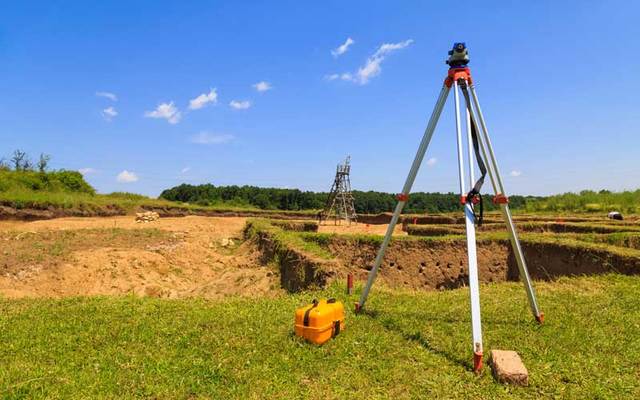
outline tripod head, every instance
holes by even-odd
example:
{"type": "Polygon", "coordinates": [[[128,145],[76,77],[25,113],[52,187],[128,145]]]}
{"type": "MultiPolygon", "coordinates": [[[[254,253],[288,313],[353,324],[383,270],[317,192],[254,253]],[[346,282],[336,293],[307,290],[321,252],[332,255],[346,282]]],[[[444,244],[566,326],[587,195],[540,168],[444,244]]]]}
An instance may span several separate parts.
{"type": "Polygon", "coordinates": [[[458,68],[466,66],[470,61],[467,48],[465,42],[458,42],[453,44],[453,48],[448,53],[449,57],[445,62],[452,68],[458,68]]]}

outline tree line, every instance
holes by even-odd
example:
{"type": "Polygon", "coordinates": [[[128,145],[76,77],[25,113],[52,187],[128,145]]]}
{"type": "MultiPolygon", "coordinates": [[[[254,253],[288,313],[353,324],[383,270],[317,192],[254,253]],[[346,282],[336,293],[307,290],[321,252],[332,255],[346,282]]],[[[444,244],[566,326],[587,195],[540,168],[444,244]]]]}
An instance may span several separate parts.
{"type": "MultiPolygon", "coordinates": [[[[253,186],[215,186],[211,184],[196,185],[182,184],[163,191],[159,197],[167,200],[202,205],[213,205],[226,204],[238,206],[252,206],[262,209],[271,209],[296,211],[301,210],[317,210],[323,208],[328,196],[327,192],[302,191],[297,189],[265,188],[253,186]]],[[[410,195],[409,201],[405,207],[404,212],[409,213],[434,213],[458,211],[460,207],[459,195],[452,193],[437,193],[415,192],[410,195]]],[[[363,214],[373,214],[393,211],[397,201],[394,194],[374,191],[353,191],[356,212],[363,214]]],[[[541,197],[510,195],[510,204],[512,208],[524,208],[527,201],[540,199],[541,197]]],[[[491,196],[486,196],[484,203],[485,210],[493,210],[498,208],[491,202],[491,196]]]]}

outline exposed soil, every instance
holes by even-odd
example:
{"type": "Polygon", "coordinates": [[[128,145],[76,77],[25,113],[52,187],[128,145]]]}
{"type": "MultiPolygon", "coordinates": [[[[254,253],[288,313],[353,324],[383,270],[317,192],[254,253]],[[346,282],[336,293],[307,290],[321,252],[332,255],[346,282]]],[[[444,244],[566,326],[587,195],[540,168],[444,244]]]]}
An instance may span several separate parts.
{"type": "Polygon", "coordinates": [[[255,211],[248,210],[244,211],[240,210],[236,211],[218,210],[195,210],[177,207],[142,207],[142,210],[147,211],[152,211],[156,212],[162,217],[202,216],[213,217],[258,217],[278,219],[315,219],[315,215],[313,214],[303,212],[271,210],[255,211]]]}
{"type": "MultiPolygon", "coordinates": [[[[404,240],[391,242],[378,274],[378,278],[388,286],[418,289],[452,289],[468,284],[467,248],[465,240],[435,241],[404,240]]],[[[602,250],[589,249],[546,243],[531,243],[524,241],[522,245],[529,272],[533,279],[550,280],[562,276],[587,275],[614,272],[625,274],[640,274],[640,259],[634,257],[615,254],[602,250]]],[[[479,278],[481,282],[497,282],[520,279],[518,269],[510,244],[506,241],[479,240],[477,249],[479,278]]],[[[354,274],[356,279],[365,280],[375,258],[378,249],[377,245],[340,238],[333,238],[327,247],[340,261],[341,268],[336,272],[335,276],[343,276],[350,272],[354,274]]]]}
{"type": "MultiPolygon", "coordinates": [[[[464,286],[468,281],[468,273],[466,244],[461,241],[453,241],[428,243],[421,241],[395,241],[390,244],[377,277],[388,286],[418,289],[449,289],[464,286]]],[[[330,242],[328,248],[340,261],[343,266],[342,275],[348,272],[354,273],[356,279],[365,280],[377,253],[379,246],[367,243],[357,243],[351,240],[336,238],[330,242]]],[[[485,282],[494,282],[505,281],[509,273],[509,249],[504,243],[489,242],[478,247],[478,258],[480,281],[485,282]]]]}
{"type": "MultiPolygon", "coordinates": [[[[164,218],[150,223],[136,223],[133,215],[105,218],[67,218],[33,221],[0,221],[0,295],[8,297],[55,297],[85,295],[134,295],[176,298],[195,296],[213,298],[235,295],[260,297],[325,285],[333,279],[341,279],[351,271],[358,279],[365,280],[378,249],[377,244],[338,236],[332,237],[325,246],[337,259],[328,260],[275,246],[268,236],[256,241],[244,241],[242,231],[247,219],[238,217],[197,217],[164,218]]],[[[390,244],[378,278],[388,286],[433,290],[449,289],[466,285],[468,281],[466,242],[462,239],[448,240],[395,240],[390,244]]],[[[534,279],[553,279],[558,276],[617,272],[625,274],[640,273],[640,259],[599,250],[545,243],[522,242],[531,275],[534,279]]],[[[478,244],[479,277],[482,282],[496,282],[518,279],[518,270],[509,242],[479,239],[478,244]]],[[[349,225],[320,225],[319,232],[349,234],[384,234],[388,226],[360,223],[349,225]]],[[[280,225],[288,229],[305,231],[316,229],[314,224],[283,220],[280,225]]],[[[394,235],[406,235],[398,225],[394,235]]]]}
{"type": "MultiPolygon", "coordinates": [[[[337,225],[331,222],[326,222],[318,226],[318,232],[321,233],[353,234],[362,234],[385,235],[388,225],[386,224],[371,224],[359,222],[350,224],[344,223],[337,225]]],[[[407,233],[402,231],[402,227],[399,223],[394,230],[394,235],[406,235],[407,233]]]]}
{"type": "Polygon", "coordinates": [[[141,248],[158,248],[162,246],[177,246],[177,235],[169,232],[156,229],[145,229],[127,230],[119,228],[108,229],[55,230],[47,231],[27,231],[17,232],[6,231],[0,232],[1,251],[0,256],[0,274],[5,275],[9,274],[18,275],[25,273],[25,265],[37,265],[38,270],[47,270],[65,262],[71,261],[75,252],[106,248],[130,249],[141,248]]]}
{"type": "MultiPolygon", "coordinates": [[[[538,222],[516,223],[517,231],[521,233],[525,232],[530,233],[572,233],[605,234],[623,232],[640,232],[640,225],[629,223],[623,224],[607,223],[579,224],[573,223],[538,222]]],[[[421,236],[432,236],[461,235],[465,233],[465,226],[461,224],[453,225],[442,224],[438,225],[427,225],[411,224],[401,228],[410,235],[421,236]]],[[[485,223],[480,226],[475,227],[477,232],[506,232],[507,230],[505,223],[485,223]]]]}
{"type": "Polygon", "coordinates": [[[0,220],[11,220],[28,221],[70,217],[101,217],[125,215],[127,211],[117,206],[107,206],[89,209],[49,207],[45,209],[27,208],[21,208],[19,209],[12,207],[0,205],[0,220]]]}
{"type": "MultiPolygon", "coordinates": [[[[52,219],[57,218],[80,217],[100,217],[123,216],[127,214],[126,210],[116,205],[93,206],[89,208],[63,208],[50,206],[45,208],[17,208],[7,205],[0,205],[0,220],[9,220],[28,221],[52,219]]],[[[200,210],[181,207],[155,207],[143,206],[133,211],[153,211],[158,213],[162,217],[175,217],[196,216],[219,217],[260,217],[282,219],[315,219],[315,215],[309,213],[288,211],[286,212],[275,210],[254,211],[248,210],[244,211],[214,210],[200,210]]]]}
{"type": "Polygon", "coordinates": [[[218,298],[228,295],[263,296],[280,292],[277,271],[260,263],[260,254],[253,244],[241,242],[241,231],[245,222],[245,218],[222,218],[200,217],[165,218],[149,223],[136,223],[132,216],[109,218],[67,218],[29,222],[11,221],[0,221],[0,294],[7,297],[54,297],[84,295],[120,295],[129,294],[176,298],[195,296],[218,298]]]}
{"type": "MultiPolygon", "coordinates": [[[[626,224],[637,224],[639,221],[638,216],[633,215],[627,218],[623,221],[617,221],[609,219],[604,215],[566,216],[534,215],[524,214],[519,214],[514,216],[515,222],[544,222],[569,223],[584,222],[626,224]]],[[[399,223],[424,225],[435,224],[441,224],[464,225],[464,217],[462,214],[458,215],[446,214],[404,214],[400,216],[399,223]]],[[[391,220],[393,213],[382,213],[378,214],[370,214],[358,215],[358,222],[368,224],[388,224],[391,220]]],[[[485,216],[484,221],[487,223],[504,223],[500,213],[492,213],[485,216]]]]}
{"type": "Polygon", "coordinates": [[[335,260],[327,260],[300,250],[285,246],[279,245],[271,234],[263,231],[259,231],[253,241],[258,247],[262,253],[262,257],[263,262],[270,262],[272,261],[278,265],[280,278],[281,287],[291,292],[314,288],[324,288],[329,281],[333,279],[340,268],[339,263],[335,260]]]}

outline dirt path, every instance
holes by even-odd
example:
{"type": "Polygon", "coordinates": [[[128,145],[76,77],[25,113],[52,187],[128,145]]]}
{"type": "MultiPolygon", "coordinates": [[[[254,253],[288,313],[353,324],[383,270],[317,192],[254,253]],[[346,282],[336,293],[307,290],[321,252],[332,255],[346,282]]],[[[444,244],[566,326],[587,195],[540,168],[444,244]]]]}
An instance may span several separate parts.
{"type": "Polygon", "coordinates": [[[260,264],[258,251],[249,243],[241,243],[241,231],[246,218],[185,217],[181,218],[163,218],[158,221],[143,224],[135,222],[132,216],[108,218],[67,218],[29,222],[0,221],[0,263],[0,295],[7,297],[57,297],[81,295],[119,295],[130,294],[174,298],[192,297],[219,298],[229,295],[259,296],[272,295],[280,292],[277,275],[272,268],[260,264]]]}

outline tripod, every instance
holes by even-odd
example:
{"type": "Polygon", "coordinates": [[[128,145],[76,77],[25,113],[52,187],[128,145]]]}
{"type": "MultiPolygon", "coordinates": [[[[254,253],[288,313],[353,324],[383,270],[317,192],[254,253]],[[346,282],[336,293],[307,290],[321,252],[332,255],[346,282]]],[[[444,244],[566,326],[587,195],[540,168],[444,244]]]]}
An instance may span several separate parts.
{"type": "Polygon", "coordinates": [[[363,308],[375,279],[394,230],[404,206],[409,199],[409,194],[451,89],[454,94],[459,182],[460,186],[460,202],[464,209],[468,258],[469,283],[471,310],[473,349],[473,365],[476,372],[481,369],[483,351],[477,261],[475,224],[482,218],[482,198],[479,192],[487,172],[496,195],[491,200],[499,206],[505,222],[519,271],[519,275],[525,287],[530,308],[538,323],[543,323],[544,314],[540,311],[511,213],[486,125],[473,83],[470,69],[466,66],[469,60],[465,43],[456,43],[447,62],[450,66],[447,76],[427,126],[401,193],[396,196],[398,202],[358,303],[356,305],[356,313],[363,308]],[[466,120],[470,185],[469,193],[465,188],[462,129],[461,125],[459,91],[463,95],[466,106],[466,120]],[[474,168],[472,162],[474,155],[482,175],[474,185],[474,168]],[[480,216],[475,215],[478,207],[480,211],[480,216]]]}

